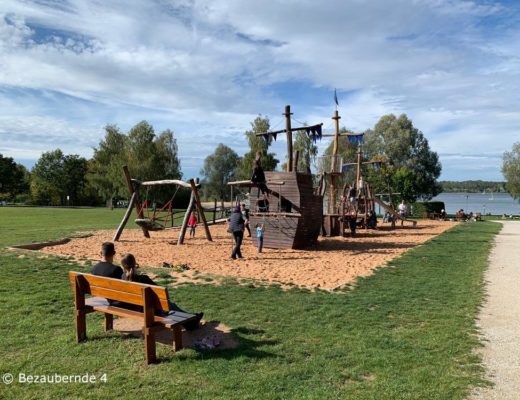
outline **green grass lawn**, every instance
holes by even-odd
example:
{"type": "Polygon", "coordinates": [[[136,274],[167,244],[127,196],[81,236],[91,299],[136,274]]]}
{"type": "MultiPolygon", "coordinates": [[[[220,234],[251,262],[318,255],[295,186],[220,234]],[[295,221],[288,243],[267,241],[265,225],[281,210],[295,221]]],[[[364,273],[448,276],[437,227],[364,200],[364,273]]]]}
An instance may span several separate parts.
{"type": "MultiPolygon", "coordinates": [[[[116,333],[104,334],[99,315],[88,315],[88,341],[78,345],[75,341],[72,310],[72,293],[67,275],[68,270],[83,270],[69,259],[38,258],[39,254],[0,250],[0,374],[94,374],[98,377],[106,372],[107,381],[94,384],[0,384],[0,398],[14,399],[29,398],[109,398],[128,397],[190,399],[209,398],[279,399],[286,398],[309,399],[463,399],[473,385],[481,384],[482,368],[474,351],[479,345],[474,321],[483,298],[483,276],[492,239],[501,226],[491,222],[463,224],[410,251],[370,277],[358,280],[354,289],[333,293],[295,289],[284,291],[275,286],[258,288],[229,283],[222,286],[186,285],[171,290],[176,302],[187,309],[204,310],[206,319],[220,321],[232,329],[240,344],[237,349],[199,352],[187,348],[174,355],[168,347],[158,343],[159,364],[144,367],[143,341],[116,333]]],[[[120,221],[120,211],[99,210],[65,210],[0,208],[0,245],[59,238],[80,229],[113,228],[120,221]]]]}

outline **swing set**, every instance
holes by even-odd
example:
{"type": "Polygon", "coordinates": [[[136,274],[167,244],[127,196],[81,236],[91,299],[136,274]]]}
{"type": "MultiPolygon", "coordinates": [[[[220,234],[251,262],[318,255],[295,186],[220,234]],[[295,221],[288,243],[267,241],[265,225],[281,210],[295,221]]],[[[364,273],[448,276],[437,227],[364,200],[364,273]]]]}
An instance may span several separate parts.
{"type": "Polygon", "coordinates": [[[177,244],[183,244],[188,222],[189,216],[192,210],[196,209],[204,227],[207,240],[212,241],[211,235],[200,200],[198,190],[200,184],[192,179],[187,182],[179,180],[140,181],[136,179],[132,179],[127,166],[124,166],[123,169],[128,189],[131,196],[126,212],[114,236],[113,241],[119,241],[121,235],[135,207],[137,215],[135,222],[142,230],[145,237],[150,238],[149,231],[161,231],[165,229],[174,227],[174,210],[173,206],[175,197],[180,188],[186,188],[191,190],[190,202],[184,216],[177,244]],[[173,196],[159,209],[157,209],[155,199],[152,203],[151,212],[148,197],[151,186],[167,186],[172,185],[176,186],[173,196]],[[142,187],[146,187],[146,194],[143,201],[139,201],[139,194],[142,187]]]}
{"type": "Polygon", "coordinates": [[[150,204],[147,197],[151,186],[147,186],[146,198],[141,203],[137,211],[137,215],[142,214],[145,218],[137,218],[134,222],[141,227],[145,228],[149,231],[161,231],[169,227],[174,228],[174,214],[173,201],[178,191],[181,186],[177,186],[173,195],[159,210],[157,208],[155,200],[150,204]],[[152,206],[152,210],[150,213],[150,205],[152,206]]]}

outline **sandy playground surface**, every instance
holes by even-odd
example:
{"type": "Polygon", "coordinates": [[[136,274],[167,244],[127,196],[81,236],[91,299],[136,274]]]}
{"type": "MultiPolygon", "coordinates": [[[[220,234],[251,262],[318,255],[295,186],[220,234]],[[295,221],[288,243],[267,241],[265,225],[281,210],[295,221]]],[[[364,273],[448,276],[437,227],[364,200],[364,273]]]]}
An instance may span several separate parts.
{"type": "MultiPolygon", "coordinates": [[[[246,278],[285,285],[294,285],[326,289],[333,289],[354,281],[356,277],[370,275],[374,269],[412,248],[453,227],[457,223],[426,220],[421,220],[415,229],[408,225],[391,230],[388,225],[384,225],[378,230],[359,230],[356,238],[320,238],[317,247],[311,250],[265,249],[260,255],[250,240],[246,236],[242,246],[243,260],[231,260],[232,238],[226,231],[226,225],[210,226],[213,243],[206,240],[203,227],[198,226],[195,239],[185,239],[185,245],[176,246],[179,230],[168,230],[160,232],[151,232],[151,239],[145,239],[140,229],[126,229],[116,247],[118,255],[128,252],[133,253],[141,266],[160,267],[165,263],[175,266],[187,264],[191,270],[184,272],[169,270],[178,283],[188,280],[200,274],[246,278]]],[[[112,240],[114,230],[93,231],[90,237],[76,238],[64,245],[45,247],[41,252],[84,259],[99,260],[100,243],[112,240]]]]}

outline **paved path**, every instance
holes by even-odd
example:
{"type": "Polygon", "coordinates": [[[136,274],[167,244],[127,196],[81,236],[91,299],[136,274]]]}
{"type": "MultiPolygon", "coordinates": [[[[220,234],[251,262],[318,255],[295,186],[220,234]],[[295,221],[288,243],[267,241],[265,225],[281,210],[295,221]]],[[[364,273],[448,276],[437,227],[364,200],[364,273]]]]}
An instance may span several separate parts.
{"type": "Polygon", "coordinates": [[[495,399],[505,400],[512,399],[516,400],[520,399],[520,222],[504,221],[503,228],[496,238],[495,246],[490,256],[490,264],[485,276],[488,297],[480,314],[479,323],[486,342],[482,352],[484,364],[489,378],[495,385],[495,387],[479,389],[469,398],[477,400],[485,399],[490,400],[495,399]]]}

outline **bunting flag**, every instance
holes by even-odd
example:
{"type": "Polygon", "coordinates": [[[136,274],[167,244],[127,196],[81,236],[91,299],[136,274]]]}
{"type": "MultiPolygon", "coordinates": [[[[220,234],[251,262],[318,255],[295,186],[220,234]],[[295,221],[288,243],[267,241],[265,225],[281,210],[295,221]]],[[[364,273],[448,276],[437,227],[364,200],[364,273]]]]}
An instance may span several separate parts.
{"type": "Polygon", "coordinates": [[[262,136],[267,144],[268,142],[269,144],[269,139],[270,135],[276,142],[277,137],[277,133],[273,133],[269,132],[262,134],[262,136]]]}
{"type": "Polygon", "coordinates": [[[342,172],[345,172],[352,168],[357,164],[354,163],[347,163],[342,165],[342,172]]]}
{"type": "Polygon", "coordinates": [[[363,134],[357,134],[353,135],[347,135],[347,137],[350,143],[353,144],[362,144],[363,142],[363,134]]]}
{"type": "Polygon", "coordinates": [[[322,127],[321,125],[317,125],[315,126],[306,128],[305,130],[306,132],[313,141],[315,144],[318,139],[321,141],[322,137],[322,127]]]}

